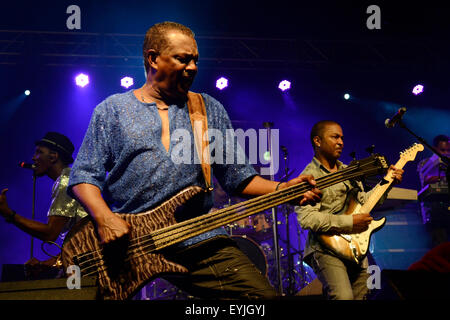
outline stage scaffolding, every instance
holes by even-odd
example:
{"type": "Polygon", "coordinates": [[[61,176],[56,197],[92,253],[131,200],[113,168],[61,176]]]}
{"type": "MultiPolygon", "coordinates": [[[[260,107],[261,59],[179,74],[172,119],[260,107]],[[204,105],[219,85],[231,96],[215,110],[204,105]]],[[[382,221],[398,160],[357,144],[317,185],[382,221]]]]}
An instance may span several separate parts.
{"type": "MultiPolygon", "coordinates": [[[[357,39],[321,39],[267,38],[228,36],[205,36],[200,35],[196,37],[200,51],[199,64],[205,69],[248,70],[275,70],[285,69],[292,70],[299,69],[318,70],[322,68],[339,67],[357,68],[361,70],[379,70],[379,68],[410,68],[418,63],[436,64],[449,63],[446,59],[449,53],[448,46],[442,46],[442,42],[428,38],[404,39],[369,37],[357,39]]],[[[144,34],[93,33],[85,32],[61,32],[22,30],[0,30],[0,65],[25,65],[33,63],[51,67],[65,67],[76,66],[117,68],[142,68],[142,45],[144,34]]]]}

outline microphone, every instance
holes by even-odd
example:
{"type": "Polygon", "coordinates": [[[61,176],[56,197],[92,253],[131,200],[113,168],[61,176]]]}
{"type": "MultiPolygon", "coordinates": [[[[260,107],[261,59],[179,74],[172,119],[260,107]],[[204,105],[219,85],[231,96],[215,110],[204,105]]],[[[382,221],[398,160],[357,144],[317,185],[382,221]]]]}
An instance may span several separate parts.
{"type": "Polygon", "coordinates": [[[19,165],[21,168],[28,169],[33,169],[37,166],[35,164],[25,163],[27,162],[23,162],[19,163],[19,165]]]}
{"type": "Polygon", "coordinates": [[[403,107],[398,110],[398,112],[391,118],[393,119],[389,119],[389,118],[385,120],[385,125],[387,128],[391,128],[395,126],[401,119],[406,111],[406,109],[407,108],[403,107]]]}

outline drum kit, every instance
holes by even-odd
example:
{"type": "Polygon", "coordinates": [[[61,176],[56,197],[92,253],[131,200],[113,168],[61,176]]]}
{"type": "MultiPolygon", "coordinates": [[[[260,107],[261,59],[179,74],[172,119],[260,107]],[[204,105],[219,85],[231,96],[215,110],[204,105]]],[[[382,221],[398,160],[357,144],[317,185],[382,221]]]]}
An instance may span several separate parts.
{"type": "Polygon", "coordinates": [[[289,220],[296,220],[296,216],[292,206],[286,205],[277,215],[278,234],[279,242],[280,268],[278,271],[276,260],[276,254],[274,246],[274,237],[273,220],[271,211],[263,212],[238,221],[225,227],[227,231],[240,248],[251,260],[262,274],[264,274],[275,288],[279,286],[279,279],[281,279],[282,295],[294,295],[313,280],[315,276],[312,270],[307,264],[303,262],[303,249],[306,242],[307,235],[307,231],[300,228],[296,222],[289,224],[289,220]],[[282,214],[286,214],[286,219],[283,219],[282,214]]]}

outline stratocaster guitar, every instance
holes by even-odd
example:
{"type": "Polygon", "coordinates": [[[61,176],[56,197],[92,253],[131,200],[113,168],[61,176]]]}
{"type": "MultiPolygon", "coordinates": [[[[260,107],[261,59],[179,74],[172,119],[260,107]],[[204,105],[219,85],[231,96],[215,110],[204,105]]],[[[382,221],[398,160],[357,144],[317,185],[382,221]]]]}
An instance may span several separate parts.
{"type": "MultiPolygon", "coordinates": [[[[318,239],[324,247],[331,251],[339,257],[359,263],[363,260],[367,253],[369,247],[371,235],[382,228],[386,220],[384,217],[378,220],[372,220],[367,230],[361,233],[346,234],[334,233],[319,234],[318,239]]],[[[368,200],[362,205],[350,196],[347,200],[344,214],[370,213],[375,206],[391,185],[393,180],[390,170],[379,185],[375,187],[373,192],[368,200]]],[[[415,144],[408,149],[400,153],[400,159],[394,166],[399,169],[403,168],[406,163],[415,159],[417,153],[424,150],[423,144],[415,144]]]]}
{"type": "MultiPolygon", "coordinates": [[[[130,234],[124,239],[115,240],[127,243],[119,249],[109,250],[107,245],[103,246],[99,242],[94,225],[90,217],[83,218],[67,234],[61,255],[62,262],[65,270],[71,265],[79,266],[82,276],[98,276],[99,296],[104,299],[125,299],[131,297],[151,279],[162,273],[187,273],[186,269],[180,265],[167,260],[162,249],[185,240],[265,210],[299,198],[312,187],[308,183],[302,183],[193,218],[180,222],[175,221],[179,210],[185,208],[191,208],[190,203],[205,192],[202,188],[195,186],[188,187],[153,209],[139,214],[115,213],[128,222],[131,226],[130,234]]],[[[317,188],[322,189],[346,180],[383,173],[387,171],[387,164],[384,157],[377,155],[368,158],[353,162],[346,168],[327,176],[316,179],[317,188]]]]}

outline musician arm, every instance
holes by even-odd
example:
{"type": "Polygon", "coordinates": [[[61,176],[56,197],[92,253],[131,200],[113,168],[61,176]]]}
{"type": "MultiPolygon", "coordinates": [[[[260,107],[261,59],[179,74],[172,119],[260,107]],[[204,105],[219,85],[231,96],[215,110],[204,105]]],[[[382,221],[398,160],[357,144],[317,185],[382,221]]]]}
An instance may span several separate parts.
{"type": "Polygon", "coordinates": [[[304,206],[296,206],[295,211],[297,214],[297,219],[300,225],[304,229],[310,230],[313,232],[332,232],[345,233],[350,232],[353,228],[353,219],[352,215],[337,214],[333,214],[326,212],[320,211],[320,204],[316,204],[315,206],[308,205],[304,206]]]}
{"type": "Polygon", "coordinates": [[[74,185],[72,191],[75,197],[83,206],[88,213],[93,217],[96,222],[101,243],[108,243],[121,237],[130,232],[130,225],[125,221],[111,211],[101,195],[100,189],[97,186],[85,183],[74,185]]]}

